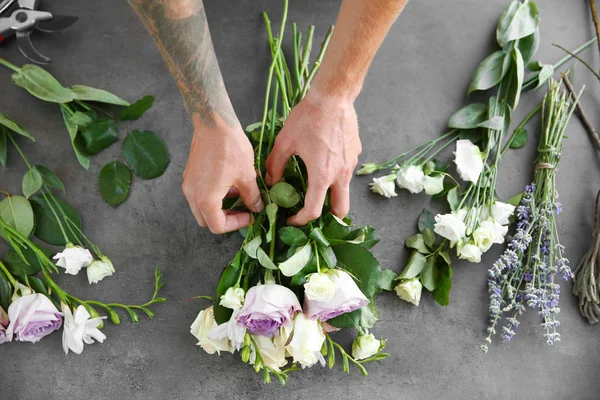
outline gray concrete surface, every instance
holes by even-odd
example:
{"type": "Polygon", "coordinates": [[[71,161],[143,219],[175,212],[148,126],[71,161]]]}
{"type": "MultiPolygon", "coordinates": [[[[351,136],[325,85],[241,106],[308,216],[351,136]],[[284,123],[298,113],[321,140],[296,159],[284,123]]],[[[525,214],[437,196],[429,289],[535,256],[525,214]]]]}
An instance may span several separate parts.
{"type": "MultiPolygon", "coordinates": [[[[600,399],[600,326],[589,326],[580,316],[569,284],[563,285],[561,323],[562,343],[552,349],[545,346],[537,316],[529,312],[512,344],[494,344],[486,356],[479,351],[487,320],[486,268],[499,255],[500,248],[487,254],[482,265],[455,263],[451,306],[442,309],[427,295],[417,309],[388,294],[379,299],[382,318],[374,333],[388,338],[389,360],[369,366],[370,377],[364,380],[355,369],[349,375],[316,367],[293,376],[286,387],[263,385],[261,378],[234,356],[209,356],[196,347],[188,327],[204,304],[189,298],[213,292],[221,270],[239,246],[239,240],[213,236],[196,225],[179,187],[192,131],[177,90],[152,42],[124,0],[47,2],[52,12],[81,16],[81,20],[70,31],[54,36],[35,35],[35,44],[56,62],[48,68],[66,84],[80,83],[109,89],[130,100],[149,93],[157,95],[155,107],[135,126],[157,130],[167,141],[173,161],[164,177],[151,181],[135,180],[129,200],[115,211],[101,201],[96,183],[97,173],[106,162],[120,156],[118,144],[94,158],[87,174],[76,162],[56,106],[38,101],[10,83],[10,73],[0,69],[0,111],[22,122],[38,139],[35,145],[21,141],[32,161],[48,165],[67,183],[69,200],[83,216],[87,233],[115,262],[117,273],[97,286],[88,286],[84,275],[60,278],[66,288],[85,297],[132,302],[144,301],[152,292],[152,269],[159,264],[165,271],[167,303],[156,308],[156,319],[105,327],[107,342],[86,347],[82,356],[62,354],[61,334],[54,334],[35,345],[18,343],[0,345],[0,400],[33,399],[339,399],[600,399]]],[[[464,104],[467,84],[478,62],[492,50],[496,20],[507,1],[456,0],[449,2],[424,0],[411,2],[390,33],[373,64],[360,97],[356,103],[364,149],[361,161],[384,160],[419,142],[440,135],[449,116],[464,104]]],[[[276,21],[281,9],[280,0],[207,1],[206,6],[216,50],[232,100],[242,124],[256,121],[261,113],[268,52],[260,11],[268,10],[276,21]]],[[[594,196],[600,185],[598,157],[577,119],[571,123],[558,184],[565,210],[558,221],[568,256],[576,263],[589,246],[594,196]]],[[[355,178],[352,184],[352,215],[358,223],[374,224],[383,240],[374,250],[384,267],[399,270],[406,256],[401,240],[411,234],[425,198],[402,194],[391,201],[369,194],[366,178],[355,178]]],[[[540,2],[542,42],[538,57],[549,63],[563,55],[551,45],[552,41],[573,48],[594,35],[586,2],[549,0],[540,2]]],[[[508,153],[501,167],[499,194],[506,199],[519,191],[531,178],[535,139],[525,149],[508,153]]],[[[340,1],[292,1],[289,17],[304,29],[313,23],[320,38],[335,18],[340,1]]],[[[583,101],[595,125],[599,127],[600,84],[578,65],[576,83],[589,85],[583,101]]],[[[9,168],[0,173],[1,187],[18,193],[24,168],[13,153],[9,168]]],[[[542,92],[525,95],[517,114],[523,116],[541,99],[542,92]]],[[[17,63],[24,62],[11,40],[0,47],[0,54],[17,63]]],[[[597,49],[593,46],[583,54],[598,68],[597,49]]]]}

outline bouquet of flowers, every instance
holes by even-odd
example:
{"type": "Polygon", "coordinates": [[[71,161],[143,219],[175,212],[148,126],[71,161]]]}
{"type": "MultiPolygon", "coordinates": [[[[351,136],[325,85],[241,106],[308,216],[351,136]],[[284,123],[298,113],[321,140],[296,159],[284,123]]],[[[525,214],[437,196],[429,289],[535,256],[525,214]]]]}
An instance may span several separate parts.
{"type": "Polygon", "coordinates": [[[565,281],[574,277],[567,260],[564,256],[564,248],[560,243],[555,217],[561,210],[556,187],[556,171],[559,165],[563,145],[564,133],[577,101],[571,102],[569,94],[560,89],[561,83],[550,79],[549,89],[542,104],[542,130],[540,138],[533,182],[526,187],[516,211],[517,219],[516,231],[506,250],[489,271],[488,283],[490,298],[490,323],[488,327],[488,334],[482,347],[483,352],[487,352],[492,336],[497,333],[497,327],[504,313],[509,313],[510,317],[506,317],[506,325],[502,327],[502,337],[504,341],[511,341],[519,324],[518,317],[525,311],[527,307],[537,309],[542,321],[542,327],[546,332],[544,336],[548,344],[552,345],[560,340],[560,335],[556,330],[559,325],[556,315],[560,312],[559,303],[560,286],[555,282],[556,273],[560,273],[565,281]]]}
{"type": "Polygon", "coordinates": [[[14,147],[28,168],[22,180],[22,195],[12,194],[4,190],[0,191],[3,198],[0,202],[0,238],[10,245],[10,250],[0,259],[0,344],[13,341],[25,341],[34,343],[63,326],[63,350],[81,354],[86,343],[103,342],[106,337],[101,331],[104,317],[100,316],[98,309],[105,311],[113,323],[120,324],[120,317],[116,309],[126,310],[133,322],[139,321],[138,312],[143,312],[152,318],[154,314],[148,307],[156,303],[164,302],[165,298],[157,296],[162,285],[159,269],[155,270],[155,289],[152,298],[140,306],[81,299],[65,291],[57,284],[52,275],[63,269],[66,274],[76,275],[85,267],[89,283],[94,284],[113,274],[115,269],[110,259],[84,234],[80,216],[66,201],[56,196],[54,192],[66,190],[63,182],[47,167],[30,163],[14,136],[20,136],[35,141],[34,137],[15,121],[4,114],[0,114],[0,163],[5,166],[10,143],[14,147]],[[33,237],[54,246],[65,246],[59,253],[33,241],[33,237]]]}
{"type": "MultiPolygon", "coordinates": [[[[244,238],[242,248],[225,268],[218,284],[213,306],[201,311],[191,327],[191,333],[198,339],[198,343],[208,354],[239,351],[243,362],[251,364],[257,372],[262,371],[265,382],[270,382],[272,374],[284,385],[291,371],[319,364],[334,367],[337,351],[341,355],[343,371],[348,372],[351,362],[366,376],[367,372],[363,364],[388,357],[383,351],[385,340],[376,338],[369,331],[378,320],[379,313],[374,304],[375,295],[384,290],[392,290],[393,271],[383,271],[369,249],[377,243],[372,226],[353,227],[348,217],[343,220],[328,212],[327,200],[321,216],[302,228],[286,226],[286,219],[300,209],[306,192],[307,173],[301,161],[294,157],[290,160],[282,181],[270,187],[264,183],[265,166],[263,160],[269,152],[290,111],[305,95],[325,53],[333,27],[329,31],[312,67],[309,62],[314,27],[309,28],[305,43],[296,25],[292,24],[293,54],[291,73],[281,48],[286,22],[288,4],[285,0],[283,19],[278,37],[273,37],[268,16],[264,13],[273,61],[270,66],[263,120],[245,128],[254,146],[260,186],[266,206],[264,211],[254,215],[250,227],[239,232],[244,238]],[[358,334],[350,354],[331,338],[331,333],[343,328],[357,328],[358,334]]],[[[241,202],[234,200],[231,209],[237,209],[241,202]]]]}

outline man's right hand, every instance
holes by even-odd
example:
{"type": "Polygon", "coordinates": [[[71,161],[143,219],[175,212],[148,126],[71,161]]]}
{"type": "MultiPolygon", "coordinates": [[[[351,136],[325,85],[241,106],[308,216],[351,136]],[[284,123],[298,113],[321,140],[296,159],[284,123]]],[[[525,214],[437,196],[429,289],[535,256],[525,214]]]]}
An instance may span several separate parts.
{"type": "Polygon", "coordinates": [[[219,124],[215,127],[208,127],[198,120],[194,120],[195,131],[187,164],[183,176],[183,191],[189,203],[191,210],[200,226],[209,228],[212,233],[219,234],[237,230],[250,225],[250,214],[246,212],[237,212],[233,213],[222,209],[222,201],[224,197],[240,196],[246,206],[252,211],[257,212],[261,211],[264,207],[256,180],[256,174],[254,164],[254,154],[252,146],[239,124],[232,128],[226,124],[219,124]]]}

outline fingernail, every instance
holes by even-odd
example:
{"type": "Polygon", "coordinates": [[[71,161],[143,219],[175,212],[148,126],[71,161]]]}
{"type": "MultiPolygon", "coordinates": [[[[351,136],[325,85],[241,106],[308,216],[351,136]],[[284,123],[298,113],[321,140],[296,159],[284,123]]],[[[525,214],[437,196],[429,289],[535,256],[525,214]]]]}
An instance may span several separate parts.
{"type": "Polygon", "coordinates": [[[258,212],[262,211],[264,207],[264,204],[262,200],[260,198],[255,204],[255,210],[258,212]]]}
{"type": "Polygon", "coordinates": [[[272,184],[272,179],[268,173],[267,173],[265,177],[266,182],[270,187],[272,184]]]}

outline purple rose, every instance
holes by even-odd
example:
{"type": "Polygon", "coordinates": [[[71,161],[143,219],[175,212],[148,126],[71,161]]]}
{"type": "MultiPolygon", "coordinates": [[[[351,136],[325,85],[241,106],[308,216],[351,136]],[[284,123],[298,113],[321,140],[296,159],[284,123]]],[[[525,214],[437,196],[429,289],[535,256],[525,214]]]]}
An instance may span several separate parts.
{"type": "Polygon", "coordinates": [[[38,342],[43,337],[60,328],[62,323],[62,315],[48,298],[41,294],[35,293],[20,297],[11,303],[8,309],[8,315],[10,323],[6,330],[6,334],[8,341],[12,341],[14,335],[14,340],[19,341],[26,341],[34,343],[38,342]]]}
{"type": "Polygon", "coordinates": [[[275,284],[263,284],[265,285],[255,286],[249,289],[245,298],[244,304],[237,317],[237,321],[246,328],[253,334],[272,337],[276,334],[280,327],[291,327],[293,319],[297,312],[302,310],[300,304],[295,294],[289,289],[283,286],[275,284]]]}
{"type": "Polygon", "coordinates": [[[0,307],[0,344],[7,342],[6,329],[9,325],[9,321],[8,316],[2,307],[0,307]]]}
{"type": "Polygon", "coordinates": [[[366,306],[370,302],[360,290],[350,275],[344,271],[338,269],[326,271],[326,275],[332,280],[336,287],[334,297],[330,302],[310,300],[306,295],[304,302],[304,313],[311,319],[318,319],[322,321],[326,321],[330,319],[366,306]]]}

